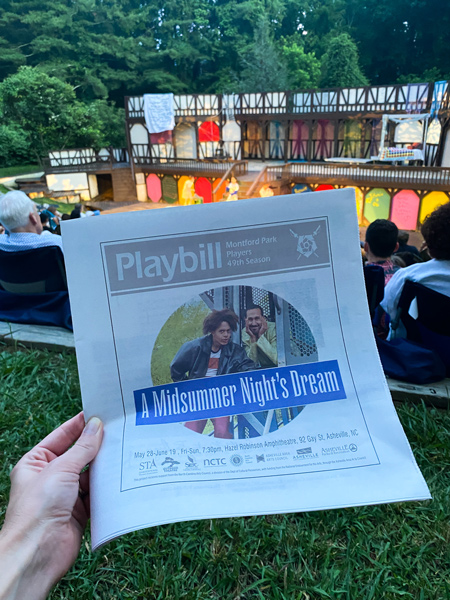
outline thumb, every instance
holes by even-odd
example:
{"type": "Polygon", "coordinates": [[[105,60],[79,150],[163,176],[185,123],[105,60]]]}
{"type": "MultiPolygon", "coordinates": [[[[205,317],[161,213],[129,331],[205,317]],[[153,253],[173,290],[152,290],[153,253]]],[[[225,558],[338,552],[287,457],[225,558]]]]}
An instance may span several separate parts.
{"type": "Polygon", "coordinates": [[[103,436],[103,425],[100,419],[96,417],[92,417],[85,426],[81,435],[74,445],[64,454],[60,456],[57,460],[59,464],[59,468],[79,474],[83,468],[95,458],[100,448],[103,436]]]}

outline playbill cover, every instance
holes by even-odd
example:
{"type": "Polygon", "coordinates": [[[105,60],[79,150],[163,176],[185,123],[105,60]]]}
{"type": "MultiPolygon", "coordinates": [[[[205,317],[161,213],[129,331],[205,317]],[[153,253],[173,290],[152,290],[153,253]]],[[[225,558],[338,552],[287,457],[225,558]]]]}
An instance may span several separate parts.
{"type": "Polygon", "coordinates": [[[313,510],[430,498],[429,493],[398,420],[378,358],[365,294],[354,192],[348,189],[206,205],[150,210],[63,222],[63,237],[85,418],[98,415],[105,424],[104,442],[91,472],[92,530],[94,548],[123,533],[150,526],[184,520],[313,510]]]}

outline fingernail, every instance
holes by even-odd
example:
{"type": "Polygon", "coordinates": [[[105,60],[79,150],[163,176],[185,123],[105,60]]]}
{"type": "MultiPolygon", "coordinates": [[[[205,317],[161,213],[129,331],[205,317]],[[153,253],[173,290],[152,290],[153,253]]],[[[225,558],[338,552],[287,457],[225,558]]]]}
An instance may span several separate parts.
{"type": "Polygon", "coordinates": [[[84,429],[84,433],[90,435],[94,435],[97,433],[101,426],[101,421],[100,419],[96,417],[92,417],[86,424],[84,429]]]}

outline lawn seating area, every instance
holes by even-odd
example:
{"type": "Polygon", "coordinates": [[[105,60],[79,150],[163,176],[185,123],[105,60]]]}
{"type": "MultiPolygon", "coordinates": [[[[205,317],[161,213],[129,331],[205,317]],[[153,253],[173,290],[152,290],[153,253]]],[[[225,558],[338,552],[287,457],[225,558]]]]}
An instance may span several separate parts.
{"type": "MultiPolygon", "coordinates": [[[[88,533],[76,564],[50,594],[49,599],[114,600],[180,598],[193,599],[356,600],[384,599],[444,600],[450,598],[450,480],[449,411],[404,402],[397,406],[399,416],[434,499],[430,501],[295,514],[199,521],[167,525],[129,534],[92,554],[88,533]]],[[[75,355],[0,345],[0,408],[2,415],[0,442],[1,469],[0,478],[0,505],[3,518],[8,495],[10,470],[21,456],[55,427],[82,409],[75,355]]]]}

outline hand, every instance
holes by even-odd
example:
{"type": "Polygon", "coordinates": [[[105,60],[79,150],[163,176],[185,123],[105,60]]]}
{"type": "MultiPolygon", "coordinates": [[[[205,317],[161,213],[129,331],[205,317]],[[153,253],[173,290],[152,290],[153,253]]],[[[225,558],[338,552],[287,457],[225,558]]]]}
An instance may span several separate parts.
{"type": "Polygon", "coordinates": [[[267,331],[268,330],[268,326],[267,321],[265,317],[262,317],[262,323],[261,327],[259,331],[259,337],[258,339],[264,335],[267,331]]]}
{"type": "Polygon", "coordinates": [[[0,582],[0,598],[24,598],[35,600],[46,597],[50,589],[71,567],[78,554],[89,514],[88,472],[79,473],[87,464],[94,459],[100,447],[103,433],[102,422],[94,417],[85,426],[82,412],[54,431],[21,459],[11,473],[11,492],[3,529],[0,533],[0,564],[3,572],[0,582]]]}

